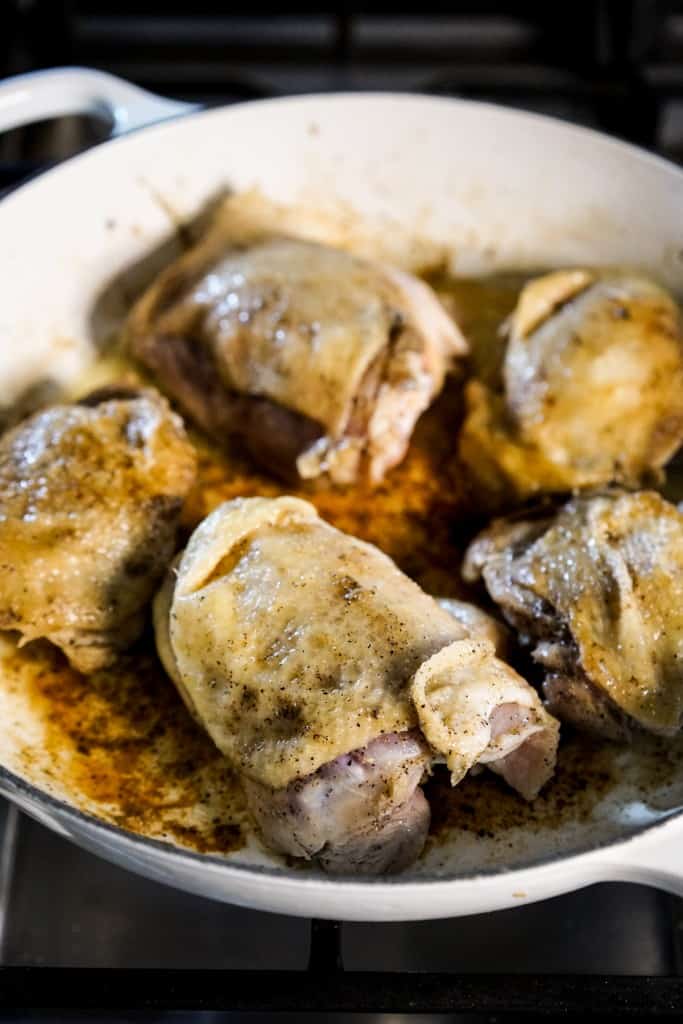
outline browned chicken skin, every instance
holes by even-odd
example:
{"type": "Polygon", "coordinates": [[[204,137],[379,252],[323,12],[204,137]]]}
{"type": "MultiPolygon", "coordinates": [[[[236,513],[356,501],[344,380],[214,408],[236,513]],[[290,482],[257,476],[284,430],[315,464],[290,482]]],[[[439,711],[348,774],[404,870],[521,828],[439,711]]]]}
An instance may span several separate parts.
{"type": "Polygon", "coordinates": [[[139,635],[147,606],[173,552],[181,505],[195,477],[195,457],[179,418],[172,413],[164,399],[153,391],[113,391],[97,393],[78,405],[57,405],[30,417],[0,439],[0,628],[19,631],[24,641],[45,637],[63,650],[75,668],[88,673],[108,664],[139,635]]]}
{"type": "Polygon", "coordinates": [[[278,851],[316,860],[327,870],[373,873],[403,868],[419,854],[430,816],[419,785],[434,759],[447,762],[453,786],[480,763],[499,773],[527,799],[533,799],[553,773],[559,725],[544,709],[535,690],[496,655],[490,639],[476,637],[405,575],[380,550],[324,523],[311,505],[293,497],[237,499],[220,506],[200,524],[155,601],[155,628],[159,656],[192,713],[243,778],[253,814],[267,842],[278,851]]]}
{"type": "Polygon", "coordinates": [[[459,444],[460,456],[491,504],[501,506],[538,493],[567,491],[612,483],[636,485],[661,470],[683,441],[683,331],[680,312],[670,295],[651,281],[630,272],[573,270],[551,273],[527,283],[506,326],[507,338],[499,389],[472,379],[466,389],[467,413],[459,444]]]}
{"type": "Polygon", "coordinates": [[[486,640],[493,646],[498,657],[505,659],[510,654],[511,640],[511,634],[508,628],[501,622],[474,604],[460,599],[441,597],[434,597],[439,606],[450,614],[462,625],[469,637],[486,640]]]}
{"type": "Polygon", "coordinates": [[[416,421],[440,389],[453,358],[467,350],[463,337],[427,285],[409,274],[365,261],[344,251],[299,238],[277,236],[236,221],[229,203],[210,234],[196,247],[164,271],[133,309],[127,329],[130,349],[193,420],[218,441],[238,434],[257,459],[280,475],[312,478],[324,475],[339,483],[351,483],[365,470],[375,483],[403,458],[416,421]]]}
{"type": "Polygon", "coordinates": [[[628,739],[633,726],[670,736],[679,730],[683,713],[683,515],[656,492],[610,492],[571,500],[554,516],[528,521],[498,520],[474,541],[467,554],[464,572],[469,581],[482,577],[492,598],[498,603],[509,622],[533,645],[533,656],[546,670],[544,688],[549,710],[580,728],[612,739],[628,739]]]}

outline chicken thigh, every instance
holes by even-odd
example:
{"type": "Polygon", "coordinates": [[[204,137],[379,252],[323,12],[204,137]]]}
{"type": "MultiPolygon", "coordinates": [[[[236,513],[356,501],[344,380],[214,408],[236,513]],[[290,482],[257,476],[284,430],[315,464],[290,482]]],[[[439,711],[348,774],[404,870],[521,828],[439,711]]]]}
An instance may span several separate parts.
{"type": "Polygon", "coordinates": [[[278,852],[308,859],[315,858],[324,870],[337,873],[374,874],[398,871],[414,862],[423,848],[430,822],[429,806],[419,784],[429,769],[431,759],[428,746],[416,730],[381,735],[363,748],[341,756],[324,765],[315,772],[278,790],[246,778],[245,787],[251,812],[269,846],[278,852]]]}
{"type": "Polygon", "coordinates": [[[220,441],[238,434],[255,457],[280,475],[313,478],[323,475],[337,483],[350,483],[365,471],[374,483],[403,458],[416,421],[440,389],[452,359],[466,351],[464,339],[429,287],[411,275],[359,259],[342,250],[293,237],[265,234],[262,227],[240,221],[230,202],[205,240],[166,270],[136,304],[128,324],[129,345],[136,358],[154,373],[159,383],[200,427],[220,441]]]}
{"type": "Polygon", "coordinates": [[[533,657],[546,669],[544,688],[549,710],[580,728],[613,739],[627,739],[634,727],[669,736],[679,731],[683,707],[683,515],[656,492],[611,492],[571,500],[555,516],[534,520],[499,520],[475,540],[466,556],[465,573],[470,581],[482,576],[492,598],[533,649],[533,657]]]}
{"type": "Polygon", "coordinates": [[[653,282],[629,272],[557,271],[529,282],[506,326],[507,339],[499,390],[493,389],[474,379],[466,391],[467,413],[460,439],[460,455],[480,488],[500,504],[542,492],[559,492],[616,482],[632,485],[657,472],[671,458],[683,440],[683,331],[680,312],[672,298],[653,282]]]}
{"type": "Polygon", "coordinates": [[[155,625],[159,655],[195,717],[243,777],[253,813],[267,842],[278,850],[315,860],[327,870],[376,872],[401,868],[418,855],[429,823],[426,805],[418,788],[433,759],[447,760],[454,785],[472,767],[483,762],[502,773],[525,796],[532,797],[553,772],[558,724],[547,714],[534,690],[498,657],[487,640],[468,640],[465,628],[406,576],[379,550],[326,524],[310,504],[293,498],[252,498],[224,503],[200,524],[155,601],[155,625]],[[529,744],[543,748],[542,758],[528,757],[526,770],[507,770],[507,758],[529,744]]]}
{"type": "Polygon", "coordinates": [[[88,673],[108,664],[137,637],[143,625],[145,609],[172,555],[182,502],[194,480],[195,458],[180,420],[155,391],[98,393],[78,405],[58,405],[39,412],[4,435],[0,441],[0,629],[20,631],[22,642],[44,637],[62,649],[76,669],[88,673]]]}

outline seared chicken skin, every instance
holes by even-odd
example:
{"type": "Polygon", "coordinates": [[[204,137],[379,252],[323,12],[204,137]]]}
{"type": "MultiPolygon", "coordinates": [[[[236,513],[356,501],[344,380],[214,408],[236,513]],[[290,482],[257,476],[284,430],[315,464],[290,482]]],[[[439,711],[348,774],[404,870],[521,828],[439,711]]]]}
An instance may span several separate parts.
{"type": "Polygon", "coordinates": [[[633,485],[661,470],[683,441],[683,330],[680,312],[672,298],[653,282],[631,273],[575,270],[551,273],[527,283],[506,326],[507,339],[499,389],[474,380],[466,388],[467,414],[460,438],[460,455],[479,486],[496,505],[542,492],[561,492],[615,482],[633,485]]]}
{"type": "Polygon", "coordinates": [[[613,739],[627,739],[634,726],[669,737],[680,729],[683,707],[683,515],[656,492],[612,492],[570,501],[553,517],[527,521],[499,520],[475,540],[466,556],[465,573],[469,580],[481,577],[508,620],[533,647],[533,657],[547,670],[544,687],[549,710],[580,728],[613,739]]]}
{"type": "Polygon", "coordinates": [[[493,646],[497,655],[504,659],[509,652],[511,644],[511,635],[509,629],[500,621],[470,602],[452,598],[436,597],[437,603],[460,623],[468,637],[487,641],[493,646]]]}
{"type": "Polygon", "coordinates": [[[155,601],[155,625],[159,655],[193,714],[243,777],[254,815],[267,842],[277,850],[315,860],[329,870],[373,873],[401,868],[418,856],[428,825],[427,807],[418,788],[433,759],[447,761],[454,785],[476,764],[487,764],[530,799],[553,773],[558,723],[546,713],[535,691],[498,657],[488,640],[468,640],[465,628],[406,576],[379,550],[326,524],[309,504],[294,498],[238,499],[218,507],[198,528],[155,601]],[[513,765],[515,752],[538,747],[543,753],[513,765]]]}
{"type": "Polygon", "coordinates": [[[241,222],[230,202],[205,240],[162,273],[132,311],[128,327],[129,345],[135,357],[155,374],[158,383],[198,425],[219,441],[238,434],[255,457],[279,475],[312,478],[324,475],[336,483],[350,483],[366,471],[374,483],[403,458],[416,421],[440,389],[453,358],[467,351],[463,337],[428,286],[409,274],[359,259],[342,250],[297,238],[266,234],[261,227],[241,222]]]}
{"type": "Polygon", "coordinates": [[[181,504],[194,480],[195,458],[181,422],[159,395],[151,391],[118,393],[114,391],[93,396],[80,405],[56,405],[27,419],[0,439],[0,629],[19,631],[23,642],[44,637],[62,649],[75,669],[89,673],[109,664],[141,632],[146,607],[173,553],[181,504]]]}

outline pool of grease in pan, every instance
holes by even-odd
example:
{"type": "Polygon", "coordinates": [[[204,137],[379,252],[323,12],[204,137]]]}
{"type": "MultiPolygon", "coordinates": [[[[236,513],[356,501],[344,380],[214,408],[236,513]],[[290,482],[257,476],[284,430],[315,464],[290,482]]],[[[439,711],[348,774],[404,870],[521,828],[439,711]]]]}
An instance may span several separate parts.
{"type": "MultiPolygon", "coordinates": [[[[2,641],[0,683],[0,713],[5,724],[2,763],[53,794],[126,829],[203,852],[252,857],[258,845],[250,831],[239,784],[214,746],[190,717],[156,659],[150,631],[115,667],[86,679],[68,667],[64,658],[48,644],[36,643],[19,650],[11,640],[2,641]]],[[[445,769],[438,768],[425,786],[433,814],[431,835],[424,857],[411,873],[452,874],[516,864],[605,841],[667,816],[683,804],[683,743],[642,738],[630,749],[569,734],[563,736],[556,776],[536,800],[528,804],[489,772],[473,775],[452,790],[445,769]]],[[[459,381],[452,381],[419,423],[407,457],[378,489],[363,484],[343,490],[307,485],[292,489],[259,472],[239,451],[220,451],[195,437],[200,454],[199,481],[187,505],[183,526],[187,532],[218,503],[238,495],[297,493],[314,502],[322,516],[340,528],[375,543],[432,594],[468,596],[458,576],[462,552],[477,523],[453,454],[461,410],[459,381]]],[[[437,272],[431,281],[454,311],[472,343],[472,371],[489,379],[496,372],[502,348],[498,327],[513,306],[524,277],[510,274],[486,280],[452,280],[437,272]]],[[[136,370],[115,357],[103,362],[84,387],[112,378],[136,378],[136,370]]]]}

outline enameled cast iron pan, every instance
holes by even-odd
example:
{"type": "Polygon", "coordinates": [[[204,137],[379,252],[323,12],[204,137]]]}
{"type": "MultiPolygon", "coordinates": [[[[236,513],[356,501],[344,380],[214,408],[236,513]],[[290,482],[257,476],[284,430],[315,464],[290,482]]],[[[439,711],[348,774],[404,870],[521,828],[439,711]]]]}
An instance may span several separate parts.
{"type": "MultiPolygon", "coordinates": [[[[254,189],[300,213],[310,232],[322,236],[358,232],[364,243],[408,265],[412,254],[441,253],[458,274],[581,263],[639,265],[679,294],[683,288],[683,171],[630,146],[554,120],[477,103],[390,94],[326,95],[262,101],[203,112],[151,95],[111,76],[83,69],[61,69],[0,83],[0,130],[66,113],[97,113],[111,120],[114,139],[25,184],[0,202],[0,404],[7,406],[37,387],[53,387],[81,376],[126,308],[125,290],[112,298],[109,282],[125,279],[126,268],[144,265],[150,252],[172,255],[176,230],[221,191],[254,189]]],[[[629,751],[614,753],[615,781],[585,809],[556,820],[510,823],[501,836],[458,832],[430,850],[414,869],[396,878],[373,880],[334,879],[279,863],[253,843],[227,856],[196,852],[115,826],[105,806],[87,798],[60,772],[59,757],[45,746],[45,709],[26,699],[21,676],[0,669],[0,791],[45,825],[92,851],[141,874],[208,897],[287,914],[361,920],[406,920],[478,913],[536,900],[603,880],[640,881],[683,894],[683,761],[677,750],[654,770],[629,751]]]]}

